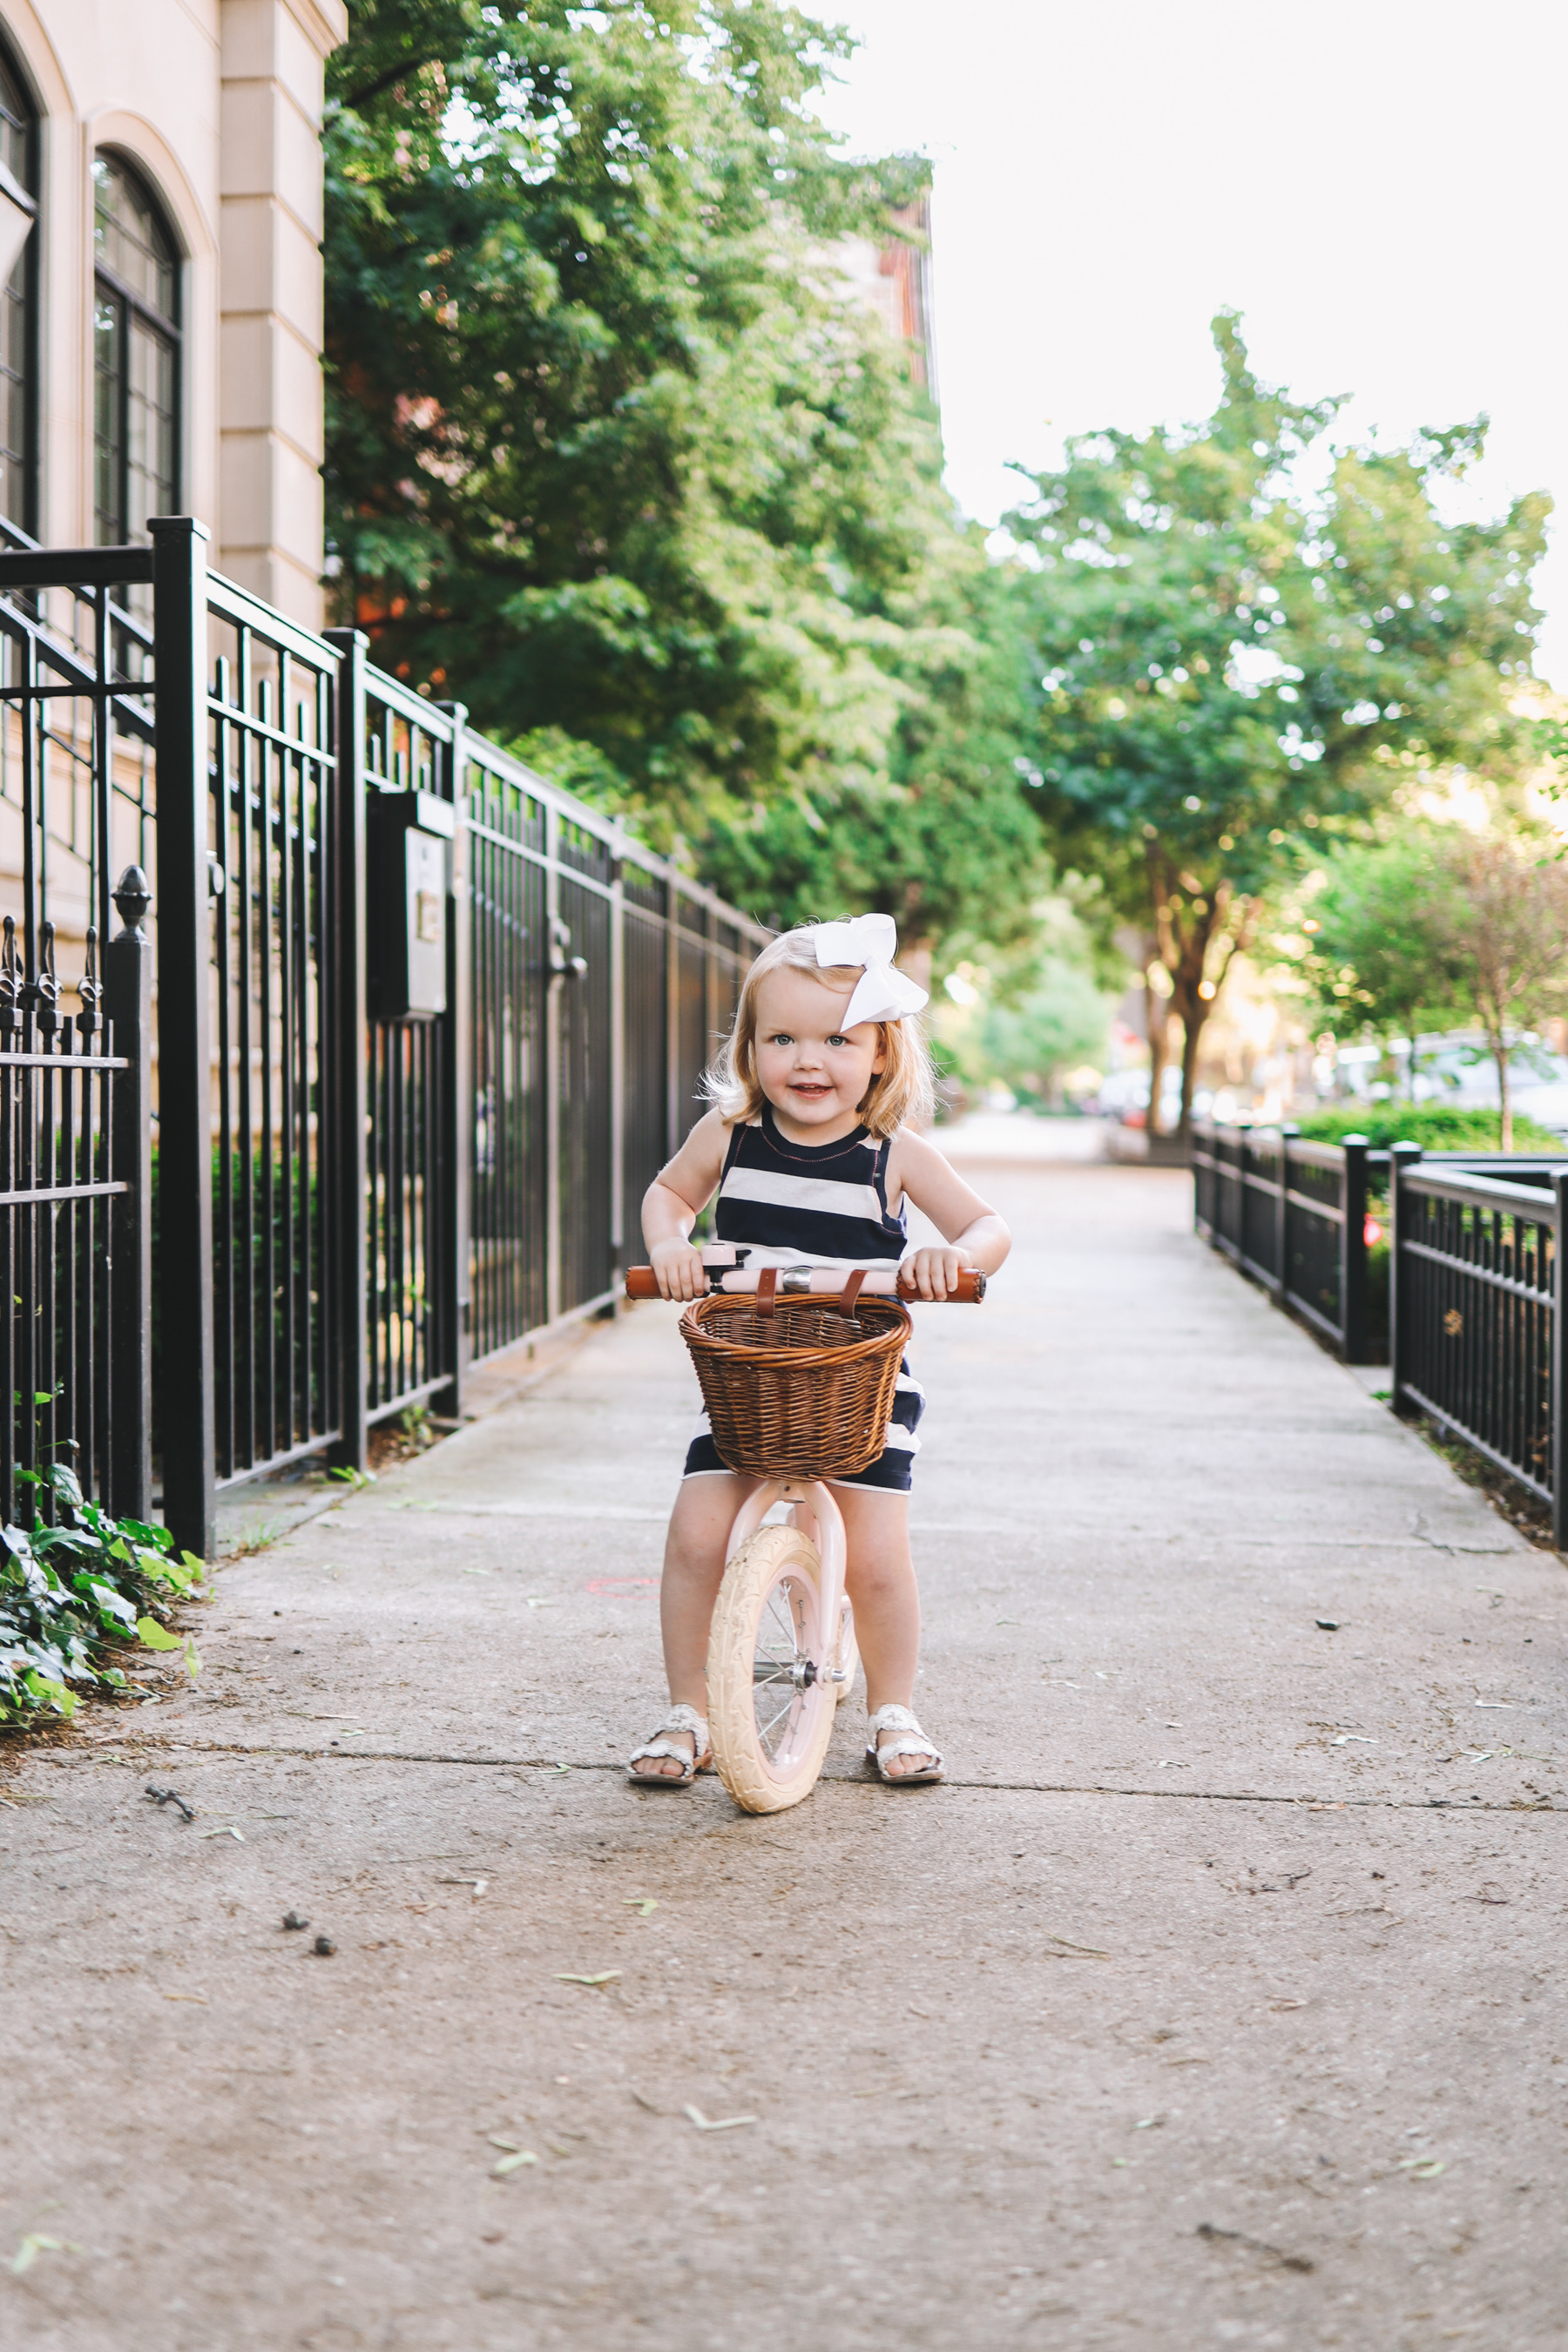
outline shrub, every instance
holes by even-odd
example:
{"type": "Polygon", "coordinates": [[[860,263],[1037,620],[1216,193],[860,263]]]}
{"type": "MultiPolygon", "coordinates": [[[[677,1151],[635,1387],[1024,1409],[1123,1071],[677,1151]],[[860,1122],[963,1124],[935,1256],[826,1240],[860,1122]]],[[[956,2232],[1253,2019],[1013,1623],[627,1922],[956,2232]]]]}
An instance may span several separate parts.
{"type": "Polygon", "coordinates": [[[168,1629],[170,1607],[200,1580],[205,1564],[188,1553],[176,1556],[167,1529],[128,1519],[117,1522],[83,1496],[74,1472],[58,1465],[44,1473],[19,1475],[48,1494],[60,1520],[51,1525],[37,1513],[31,1533],[13,1525],[0,1529],[0,1727],[50,1714],[68,1718],[79,1705],[69,1684],[124,1685],[125,1675],[112,1661],[115,1649],[182,1650],[193,1679],[199,1664],[193,1641],[168,1629]]]}
{"type": "MultiPolygon", "coordinates": [[[[1310,1111],[1297,1120],[1303,1139],[1339,1143],[1348,1134],[1363,1134],[1373,1149],[1386,1150],[1398,1141],[1415,1142],[1428,1151],[1470,1150],[1495,1154],[1500,1149],[1500,1114],[1490,1109],[1428,1104],[1410,1106],[1387,1101],[1310,1111]]],[[[1515,1115],[1513,1151],[1527,1154],[1553,1153],[1568,1161],[1568,1141],[1530,1119],[1515,1115]]]]}

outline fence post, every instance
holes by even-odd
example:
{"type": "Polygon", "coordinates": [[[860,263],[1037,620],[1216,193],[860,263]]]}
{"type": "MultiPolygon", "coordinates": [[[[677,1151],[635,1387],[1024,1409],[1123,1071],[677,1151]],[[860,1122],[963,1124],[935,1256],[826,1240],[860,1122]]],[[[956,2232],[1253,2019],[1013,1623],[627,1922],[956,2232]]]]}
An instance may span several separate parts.
{"type": "Polygon", "coordinates": [[[560,929],[559,856],[560,848],[560,813],[552,800],[545,804],[545,914],[547,942],[544,996],[545,1175],[546,1324],[553,1325],[563,1311],[561,1166],[563,1060],[561,1028],[563,982],[566,961],[560,929]]]}
{"type": "Polygon", "coordinates": [[[1552,1323],[1550,1366],[1552,1522],[1553,1549],[1561,1554],[1568,1550],[1568,1285],[1565,1281],[1564,1255],[1568,1242],[1568,1174],[1560,1169],[1553,1172],[1553,1224],[1552,1323]]]}
{"type": "Polygon", "coordinates": [[[164,1517],[178,1547],[207,1559],[215,1542],[215,1356],[213,1323],[213,1153],[209,1002],[211,952],[206,662],[206,530],[194,517],[153,518],[159,892],[158,962],[160,1144],[160,1398],[162,1406],[164,1517]]]}
{"type": "Polygon", "coordinates": [[[109,1050],[129,1066],[113,1076],[111,1177],[128,1189],[113,1198],[110,1222],[109,1508],[113,1517],[152,1520],[153,1289],[151,1066],[153,945],[141,926],[152,902],[147,877],[139,866],[127,866],[112,894],[123,927],[105,950],[105,1004],[110,1024],[109,1050]]]}
{"type": "Polygon", "coordinates": [[[364,784],[366,635],[353,628],[323,633],[341,656],[334,693],[335,755],[330,834],[332,873],[328,988],[332,1028],[330,1047],[331,1091],[323,1106],[322,1134],[335,1174],[337,1412],[341,1435],[331,1455],[337,1466],[363,1469],[368,1453],[369,1346],[367,1158],[366,834],[364,784]]]}
{"type": "Polygon", "coordinates": [[[447,1307],[448,1328],[443,1336],[452,1378],[431,1400],[441,1415],[456,1420],[461,1413],[464,1377],[473,1341],[469,1247],[474,1095],[472,1081],[472,922],[469,834],[464,814],[467,793],[467,705],[455,702],[440,706],[451,718],[450,775],[455,820],[451,863],[447,958],[447,1006],[442,1072],[441,1130],[443,1151],[442,1221],[437,1244],[442,1259],[441,1291],[447,1307]]]}
{"type": "Polygon", "coordinates": [[[1281,1122],[1279,1128],[1279,1161],[1276,1242],[1279,1279],[1278,1302],[1282,1309],[1286,1307],[1289,1286],[1289,1141],[1300,1135],[1299,1126],[1281,1122]]]}
{"type": "Polygon", "coordinates": [[[1342,1139],[1340,1308],[1342,1360],[1350,1365],[1365,1362],[1367,1345],[1366,1156],[1370,1142],[1365,1136],[1351,1135],[1342,1139]]]}
{"type": "Polygon", "coordinates": [[[666,944],[666,1130],[664,1160],[672,1158],[680,1145],[679,1013],[679,940],[680,895],[672,862],[665,868],[666,944]]]}
{"type": "Polygon", "coordinates": [[[1394,1144],[1390,1153],[1390,1326],[1391,1404],[1395,1413],[1405,1410],[1402,1391],[1405,1373],[1411,1367],[1414,1334],[1412,1322],[1413,1276],[1407,1281],[1402,1269],[1402,1252],[1411,1213],[1402,1189],[1401,1176],[1421,1160],[1422,1148],[1407,1141],[1394,1144]]]}
{"type": "Polygon", "coordinates": [[[628,1261],[626,1233],[625,1164],[626,1141],[625,918],[624,871],[618,834],[611,854],[610,948],[611,975],[611,1226],[612,1265],[617,1282],[628,1261]]]}

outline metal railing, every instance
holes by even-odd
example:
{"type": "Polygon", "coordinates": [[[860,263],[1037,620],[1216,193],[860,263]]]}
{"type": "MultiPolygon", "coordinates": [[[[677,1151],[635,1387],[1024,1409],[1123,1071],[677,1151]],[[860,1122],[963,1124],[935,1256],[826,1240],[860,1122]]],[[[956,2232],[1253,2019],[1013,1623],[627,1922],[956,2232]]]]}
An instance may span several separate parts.
{"type": "Polygon", "coordinates": [[[1290,1311],[1303,1318],[1347,1362],[1365,1361],[1369,1342],[1366,1225],[1367,1169],[1388,1156],[1371,1152],[1363,1137],[1331,1146],[1304,1139],[1293,1127],[1261,1129],[1194,1121],[1192,1147],[1195,1229],[1290,1311]]]}
{"type": "Polygon", "coordinates": [[[461,706],[436,706],[370,665],[357,632],[314,635],[205,568],[205,532],[188,518],[163,518],[146,548],[47,551],[0,532],[0,866],[17,899],[19,948],[0,971],[0,1247],[16,1276],[0,1335],[20,1402],[0,1446],[0,1497],[13,1509],[16,1475],[74,1446],[86,1487],[149,1516],[155,1394],[165,1517],[182,1545],[210,1550],[216,1489],[327,1448],[341,1464],[363,1465],[371,1423],[428,1399],[456,1412],[467,1366],[540,1329],[609,1304],[641,1192],[700,1114],[696,1085],[765,932],[631,836],[469,730],[461,706]],[[387,795],[444,856],[445,1009],[385,1018],[367,991],[367,957],[385,905],[371,895],[366,820],[389,815],[387,795]],[[55,938],[84,961],[74,1052],[61,1055],[55,938]],[[118,903],[101,1010],[94,959],[109,930],[110,877],[129,857],[118,903]]]}
{"type": "Polygon", "coordinates": [[[1339,1145],[1307,1143],[1291,1129],[1225,1127],[1203,1120],[1193,1130],[1195,1229],[1350,1361],[1368,1361],[1382,1335],[1369,1298],[1366,1207],[1369,1185],[1388,1185],[1390,1398],[1397,1412],[1427,1416],[1443,1434],[1459,1439],[1551,1507],[1555,1545],[1568,1549],[1568,1379],[1560,1294],[1568,1209],[1568,1155],[1433,1153],[1408,1142],[1377,1152],[1355,1137],[1339,1145]]]}
{"type": "Polygon", "coordinates": [[[1563,1360],[1564,1318],[1561,1289],[1568,1192],[1568,1167],[1530,1160],[1500,1176],[1425,1160],[1414,1146],[1395,1146],[1392,1158],[1391,1209],[1393,1252],[1391,1389],[1395,1411],[1427,1414],[1443,1433],[1457,1436],[1552,1508],[1554,1545],[1568,1549],[1568,1457],[1564,1452],[1568,1389],[1563,1360]]]}

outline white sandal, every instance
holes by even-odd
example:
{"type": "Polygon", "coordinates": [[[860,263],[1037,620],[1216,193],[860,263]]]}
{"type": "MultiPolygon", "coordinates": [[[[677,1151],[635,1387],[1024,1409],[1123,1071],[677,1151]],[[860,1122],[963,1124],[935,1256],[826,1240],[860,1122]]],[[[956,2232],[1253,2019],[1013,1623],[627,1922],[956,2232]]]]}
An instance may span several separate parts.
{"type": "Polygon", "coordinates": [[[944,1775],[943,1757],[921,1729],[912,1711],[899,1705],[887,1705],[868,1717],[868,1729],[871,1736],[867,1750],[868,1759],[875,1766],[880,1779],[889,1786],[921,1785],[940,1780],[944,1775]],[[894,1774],[887,1770],[888,1764],[896,1758],[914,1755],[929,1757],[931,1760],[926,1769],[894,1774]],[[903,1735],[879,1745],[878,1735],[884,1731],[903,1735]]]}
{"type": "Polygon", "coordinates": [[[640,1785],[675,1789],[689,1786],[700,1769],[711,1769],[711,1751],[708,1721],[692,1706],[684,1703],[672,1706],[651,1740],[634,1752],[626,1766],[628,1777],[640,1785]],[[675,1760],[682,1769],[679,1776],[637,1770],[640,1764],[658,1759],[675,1760]],[[691,1756],[663,1735],[676,1732],[687,1734],[694,1743],[691,1756]]]}

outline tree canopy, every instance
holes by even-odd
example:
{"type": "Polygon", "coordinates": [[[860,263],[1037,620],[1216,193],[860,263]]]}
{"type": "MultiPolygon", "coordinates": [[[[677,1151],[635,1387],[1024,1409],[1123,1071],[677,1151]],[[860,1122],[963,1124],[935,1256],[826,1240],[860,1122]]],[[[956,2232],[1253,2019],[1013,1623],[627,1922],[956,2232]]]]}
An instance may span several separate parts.
{"type": "Polygon", "coordinates": [[[351,39],[331,60],[328,159],[329,523],[342,614],[372,630],[377,658],[447,698],[581,790],[616,803],[657,840],[684,835],[712,877],[764,912],[879,904],[929,929],[969,881],[1028,895],[1040,855],[1018,807],[1017,737],[1000,725],[973,621],[987,590],[984,553],[942,491],[936,422],[894,341],[848,296],[832,249],[845,234],[895,238],[894,215],[926,182],[921,162],[845,163],[811,108],[824,74],[850,45],[781,0],[619,0],[588,12],[557,0],[353,0],[351,39]],[[942,858],[931,839],[956,822],[964,844],[942,858]]]}
{"type": "Polygon", "coordinates": [[[1568,867],[1527,832],[1505,825],[1479,834],[1458,824],[1405,824],[1385,842],[1345,845],[1329,860],[1308,902],[1293,960],[1324,1020],[1341,1030],[1372,1027],[1382,1031],[1474,1023],[1484,1034],[1499,1078],[1502,1150],[1513,1148],[1510,1065],[1522,1029],[1561,1014],[1568,1002],[1568,867]]]}
{"type": "MultiPolygon", "coordinates": [[[[1497,523],[1448,523],[1441,514],[1443,488],[1481,452],[1486,422],[1422,435],[1409,448],[1338,450],[1321,491],[1308,493],[1304,462],[1332,425],[1340,402],[1296,403],[1253,374],[1236,317],[1223,312],[1213,324],[1224,385],[1215,415],[1197,427],[1078,436],[1061,470],[1041,474],[1008,524],[1031,565],[1018,590],[1039,680],[1036,736],[1045,816],[1068,855],[1094,866],[1146,939],[1146,961],[1163,967],[1183,1030],[1184,1107],[1190,1099],[1199,1037],[1232,961],[1249,943],[1265,902],[1312,843],[1364,822],[1404,781],[1445,761],[1488,772],[1508,764],[1522,730],[1509,709],[1512,678],[1528,673],[1535,624],[1529,576],[1542,551],[1549,500],[1524,497],[1497,523]]],[[[1168,1016],[1152,1000],[1150,1029],[1157,1090],[1168,1016]]]]}

